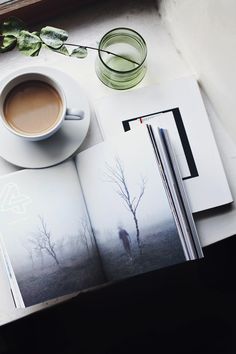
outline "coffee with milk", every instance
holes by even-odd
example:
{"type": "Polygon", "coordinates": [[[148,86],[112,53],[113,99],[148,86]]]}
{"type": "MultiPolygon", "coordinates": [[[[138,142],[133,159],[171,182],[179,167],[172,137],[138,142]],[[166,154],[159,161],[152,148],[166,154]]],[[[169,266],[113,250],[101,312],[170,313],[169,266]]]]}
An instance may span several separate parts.
{"type": "Polygon", "coordinates": [[[19,133],[22,133],[26,135],[32,135],[44,133],[51,130],[57,124],[61,117],[63,106],[61,98],[57,90],[48,83],[38,80],[32,80],[30,81],[22,82],[14,87],[7,95],[4,102],[4,107],[3,107],[5,119],[8,125],[14,130],[19,133]]]}

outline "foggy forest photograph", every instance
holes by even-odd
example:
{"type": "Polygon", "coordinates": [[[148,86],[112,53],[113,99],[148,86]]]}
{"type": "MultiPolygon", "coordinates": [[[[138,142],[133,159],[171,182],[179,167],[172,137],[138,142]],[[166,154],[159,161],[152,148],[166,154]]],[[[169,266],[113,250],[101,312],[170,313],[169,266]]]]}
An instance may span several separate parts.
{"type": "Polygon", "coordinates": [[[90,217],[91,222],[101,258],[103,267],[107,280],[114,280],[157,269],[184,261],[185,259],[180,239],[157,165],[152,145],[146,130],[129,131],[118,138],[79,154],[77,161],[80,179],[90,217]],[[93,173],[88,174],[92,167],[93,173]]]}
{"type": "Polygon", "coordinates": [[[104,279],[95,242],[81,191],[75,166],[73,162],[69,162],[52,168],[38,171],[29,171],[13,174],[7,185],[2,182],[1,190],[5,187],[6,192],[10,194],[9,184],[14,185],[19,194],[5,196],[13,200],[12,205],[16,205],[15,201],[25,200],[22,196],[26,196],[28,201],[24,208],[8,207],[2,219],[1,230],[4,237],[5,249],[9,257],[24,305],[29,306],[81,290],[104,282],[104,279]]]}
{"type": "Polygon", "coordinates": [[[109,142],[104,142],[78,154],[75,161],[71,160],[55,167],[36,171],[32,170],[17,172],[0,181],[0,191],[3,202],[0,207],[2,217],[1,228],[5,248],[15,279],[12,289],[16,299],[20,294],[22,306],[29,306],[95,286],[108,281],[113,281],[185,261],[184,253],[156,160],[150,138],[146,129],[139,129],[127,133],[109,142]]]}

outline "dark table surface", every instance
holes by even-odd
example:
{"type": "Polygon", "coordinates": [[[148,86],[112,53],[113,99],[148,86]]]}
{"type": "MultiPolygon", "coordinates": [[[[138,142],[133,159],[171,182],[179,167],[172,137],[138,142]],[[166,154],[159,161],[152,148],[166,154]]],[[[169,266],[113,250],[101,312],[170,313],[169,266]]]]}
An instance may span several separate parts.
{"type": "Polygon", "coordinates": [[[235,277],[236,261],[236,236],[204,248],[205,258],[197,261],[189,262],[139,276],[93,291],[82,293],[77,297],[64,303],[1,327],[0,332],[0,353],[22,353],[27,354],[58,353],[97,353],[170,353],[236,353],[236,281],[235,277]]]}

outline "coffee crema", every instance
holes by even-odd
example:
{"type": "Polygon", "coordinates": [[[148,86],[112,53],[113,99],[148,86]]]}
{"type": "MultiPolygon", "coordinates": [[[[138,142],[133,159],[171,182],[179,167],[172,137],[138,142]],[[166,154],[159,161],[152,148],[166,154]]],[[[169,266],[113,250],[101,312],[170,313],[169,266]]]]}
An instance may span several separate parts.
{"type": "Polygon", "coordinates": [[[4,113],[7,124],[15,131],[26,135],[37,135],[51,130],[59,121],[62,111],[62,102],[59,93],[50,85],[42,81],[36,80],[32,80],[16,85],[8,94],[4,103],[4,113]]]}

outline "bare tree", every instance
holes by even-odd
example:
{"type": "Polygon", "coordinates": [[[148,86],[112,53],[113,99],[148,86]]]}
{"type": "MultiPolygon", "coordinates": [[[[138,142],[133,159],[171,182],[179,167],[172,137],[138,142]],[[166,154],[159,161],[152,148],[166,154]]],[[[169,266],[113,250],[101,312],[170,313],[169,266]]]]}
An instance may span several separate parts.
{"type": "Polygon", "coordinates": [[[80,227],[79,234],[83,243],[85,246],[87,250],[88,255],[90,255],[90,251],[92,246],[93,246],[94,240],[93,232],[91,228],[90,224],[87,218],[85,217],[81,217],[80,222],[80,227]]]}
{"type": "Polygon", "coordinates": [[[123,201],[125,206],[132,215],[135,224],[136,230],[136,236],[137,242],[139,249],[140,255],[142,252],[142,247],[140,237],[140,233],[138,220],[137,215],[137,210],[139,206],[145,191],[146,181],[144,178],[141,178],[140,191],[135,195],[131,195],[128,185],[126,176],[125,175],[124,168],[119,158],[115,158],[115,162],[114,166],[106,164],[107,171],[106,175],[107,181],[115,184],[116,188],[116,192],[123,201]]]}
{"type": "Polygon", "coordinates": [[[40,224],[38,228],[38,230],[34,235],[34,237],[29,239],[29,240],[33,245],[33,247],[34,251],[41,255],[46,254],[50,256],[55,262],[60,267],[60,263],[57,256],[55,249],[56,244],[53,242],[51,233],[52,232],[48,231],[47,225],[43,217],[39,215],[40,224]]]}

